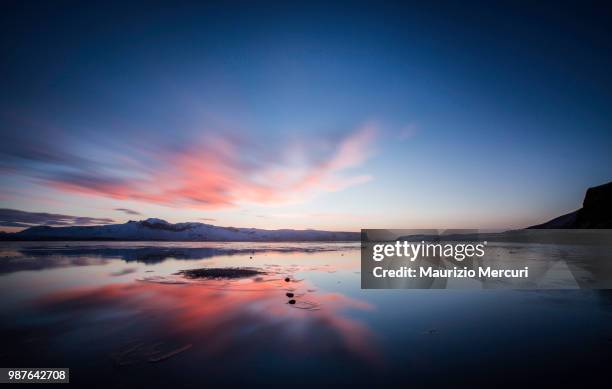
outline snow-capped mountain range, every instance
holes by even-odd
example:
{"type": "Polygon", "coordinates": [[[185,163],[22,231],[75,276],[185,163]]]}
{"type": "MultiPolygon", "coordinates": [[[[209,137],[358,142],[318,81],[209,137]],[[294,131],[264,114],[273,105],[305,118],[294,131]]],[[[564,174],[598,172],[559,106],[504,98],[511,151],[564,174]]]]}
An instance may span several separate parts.
{"type": "Polygon", "coordinates": [[[258,241],[262,242],[295,241],[357,241],[360,237],[360,232],[339,232],[315,230],[295,230],[291,229],[269,230],[250,228],[221,227],[208,224],[192,222],[173,224],[161,219],[151,218],[143,221],[129,221],[123,224],[116,224],[92,226],[75,226],[63,227],[35,226],[16,233],[1,234],[0,239],[5,240],[100,240],[151,241],[258,241]]]}

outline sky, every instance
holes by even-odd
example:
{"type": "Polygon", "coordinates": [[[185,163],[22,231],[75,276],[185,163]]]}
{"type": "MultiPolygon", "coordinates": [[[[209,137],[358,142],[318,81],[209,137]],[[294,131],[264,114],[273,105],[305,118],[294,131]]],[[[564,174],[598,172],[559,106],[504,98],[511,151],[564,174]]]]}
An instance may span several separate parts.
{"type": "Polygon", "coordinates": [[[154,217],[173,222],[194,221],[224,226],[274,228],[308,228],[355,231],[364,228],[518,228],[538,223],[579,208],[586,189],[612,180],[612,11],[603,4],[567,4],[516,2],[411,4],[404,2],[155,2],[7,2],[1,5],[0,26],[0,230],[13,231],[37,224],[60,225],[117,223],[154,217]]]}

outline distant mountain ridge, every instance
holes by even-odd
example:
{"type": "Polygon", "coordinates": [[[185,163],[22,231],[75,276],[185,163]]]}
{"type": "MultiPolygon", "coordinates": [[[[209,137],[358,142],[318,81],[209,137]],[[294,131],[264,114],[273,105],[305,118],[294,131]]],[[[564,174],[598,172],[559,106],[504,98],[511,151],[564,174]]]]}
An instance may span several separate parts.
{"type": "Polygon", "coordinates": [[[262,242],[315,241],[358,241],[360,237],[360,232],[339,232],[315,230],[296,230],[290,229],[270,230],[250,228],[221,227],[208,224],[194,222],[180,223],[173,224],[161,219],[151,218],[146,220],[136,221],[129,221],[123,224],[116,224],[93,226],[75,226],[63,227],[35,226],[19,232],[13,233],[0,234],[0,240],[39,240],[46,241],[53,240],[82,241],[86,240],[115,241],[123,240],[128,241],[239,241],[262,242]]]}
{"type": "Polygon", "coordinates": [[[527,229],[612,229],[612,182],[598,186],[589,188],[586,192],[583,203],[583,207],[573,212],[563,215],[541,224],[529,227],[527,229]]]}

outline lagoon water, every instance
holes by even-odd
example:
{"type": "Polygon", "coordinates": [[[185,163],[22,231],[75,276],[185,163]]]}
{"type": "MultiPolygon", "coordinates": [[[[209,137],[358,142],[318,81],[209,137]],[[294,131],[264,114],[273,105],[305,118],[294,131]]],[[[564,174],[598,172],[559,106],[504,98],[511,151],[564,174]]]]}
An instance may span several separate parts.
{"type": "Polygon", "coordinates": [[[144,383],[150,387],[199,387],[240,384],[295,387],[340,384],[359,386],[390,385],[419,387],[434,384],[526,385],[559,382],[589,382],[606,376],[612,357],[612,293],[604,290],[361,290],[360,285],[360,256],[359,243],[273,243],[45,242],[3,242],[0,248],[0,367],[71,367],[71,382],[102,387],[135,387],[144,383]],[[266,272],[262,276],[231,280],[190,280],[178,275],[177,271],[205,267],[253,267],[266,272]]]}

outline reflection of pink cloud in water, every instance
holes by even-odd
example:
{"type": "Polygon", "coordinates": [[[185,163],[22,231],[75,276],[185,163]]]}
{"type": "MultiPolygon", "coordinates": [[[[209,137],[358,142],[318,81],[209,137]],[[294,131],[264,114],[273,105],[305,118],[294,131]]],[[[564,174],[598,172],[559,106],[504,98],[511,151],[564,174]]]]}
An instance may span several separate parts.
{"type": "Polygon", "coordinates": [[[39,302],[47,308],[80,318],[80,310],[100,309],[104,311],[131,312],[134,320],[143,321],[139,325],[158,340],[184,344],[194,344],[191,351],[204,358],[216,358],[240,350],[243,356],[265,352],[308,355],[333,352],[359,358],[368,363],[375,363],[380,358],[373,343],[374,336],[366,325],[343,314],[344,309],[371,309],[370,305],[337,293],[308,293],[304,282],[289,283],[277,279],[257,282],[251,280],[232,282],[229,288],[227,281],[208,281],[204,284],[171,285],[146,282],[127,284],[115,284],[97,288],[79,289],[50,295],[39,302]],[[294,290],[298,301],[307,301],[319,310],[303,310],[287,303],[285,294],[288,289],[294,290]]]}

